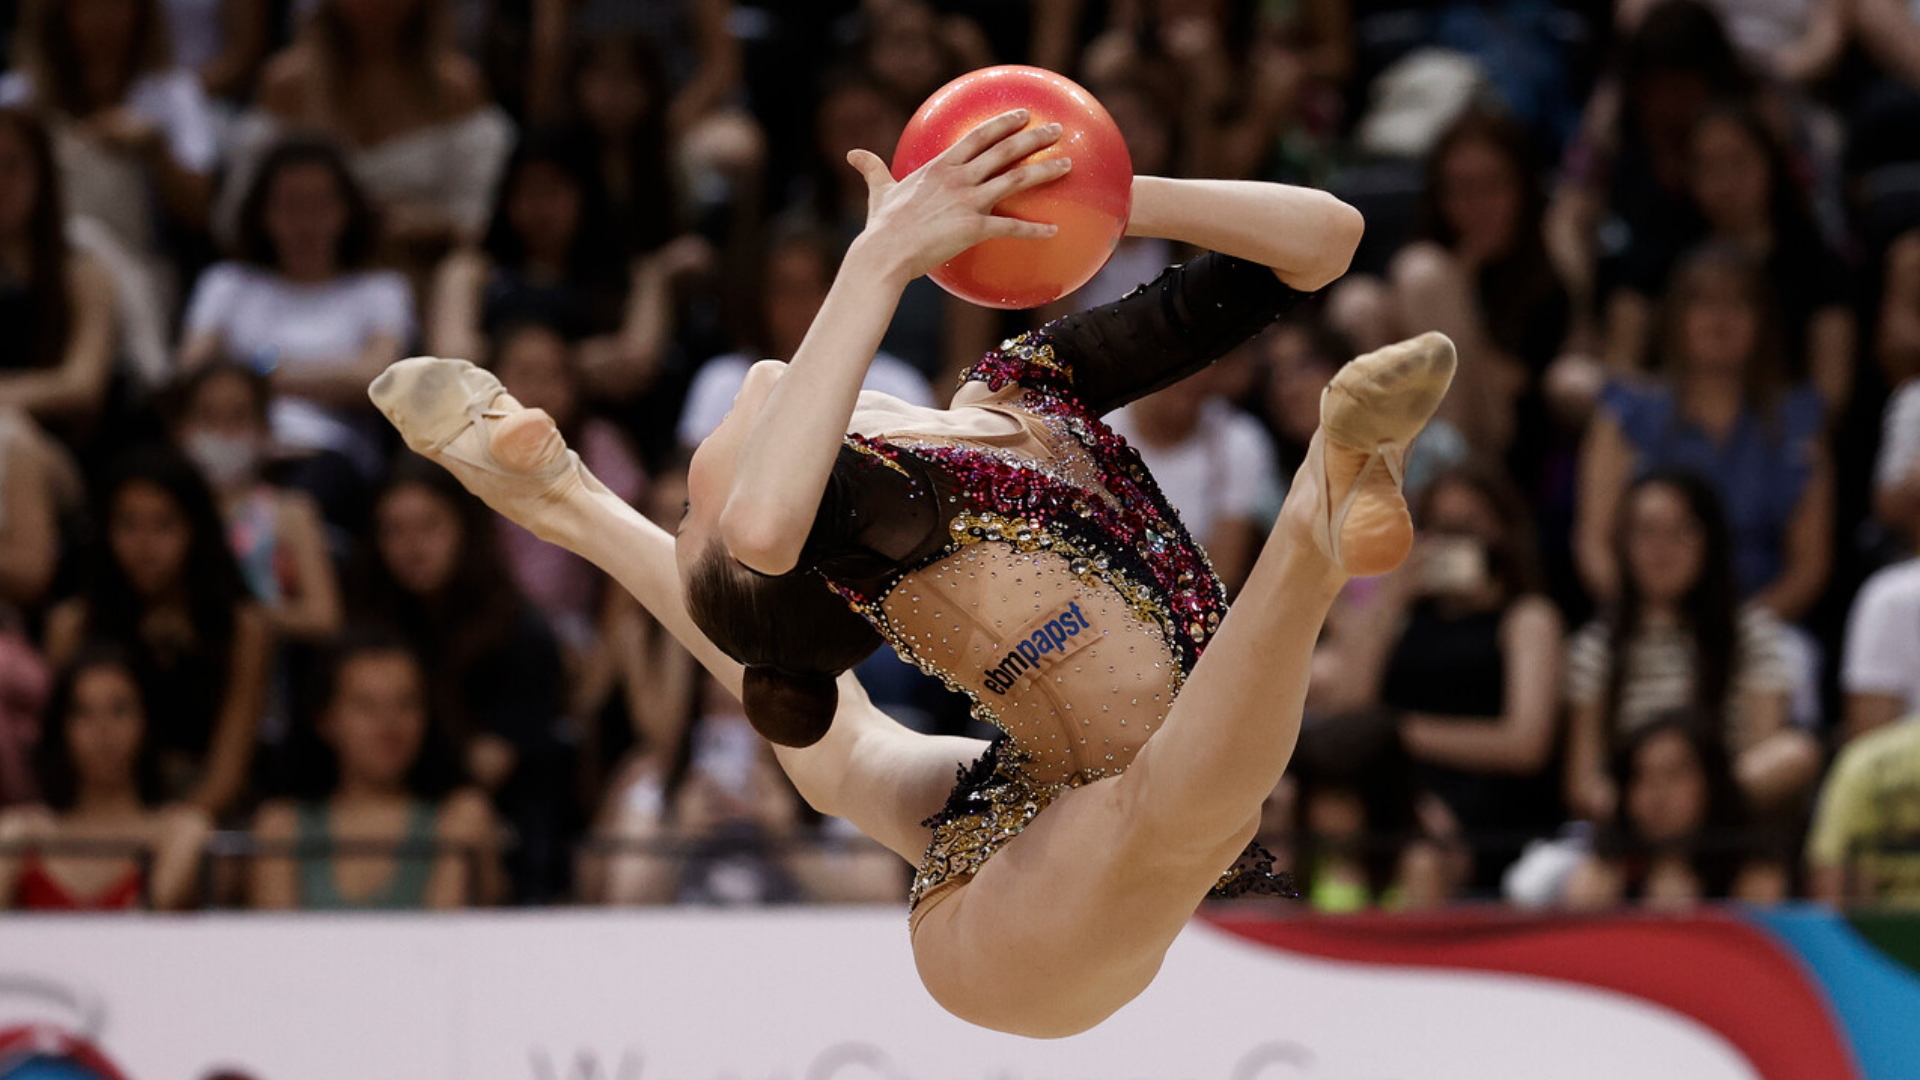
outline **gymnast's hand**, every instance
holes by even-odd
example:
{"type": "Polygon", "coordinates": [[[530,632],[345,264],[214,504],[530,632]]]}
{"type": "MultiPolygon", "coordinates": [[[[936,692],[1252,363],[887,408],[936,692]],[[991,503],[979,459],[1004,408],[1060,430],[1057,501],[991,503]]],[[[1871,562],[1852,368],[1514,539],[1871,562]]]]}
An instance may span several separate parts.
{"type": "Polygon", "coordinates": [[[903,180],[895,181],[884,161],[863,148],[850,151],[847,161],[865,177],[869,190],[868,220],[860,242],[883,253],[887,263],[909,278],[920,276],[983,240],[1004,237],[1040,239],[1055,235],[1057,226],[993,214],[993,208],[1009,195],[1058,179],[1070,170],[1070,159],[1060,156],[1012,167],[1016,162],[1058,141],[1063,131],[1058,123],[1022,130],[1028,118],[1026,110],[1015,110],[987,120],[903,180]]]}

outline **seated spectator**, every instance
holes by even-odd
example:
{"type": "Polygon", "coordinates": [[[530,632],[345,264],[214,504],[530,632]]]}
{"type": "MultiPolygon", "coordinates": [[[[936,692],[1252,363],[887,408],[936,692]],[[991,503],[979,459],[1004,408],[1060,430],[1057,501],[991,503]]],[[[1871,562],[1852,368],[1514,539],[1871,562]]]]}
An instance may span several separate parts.
{"type": "Polygon", "coordinates": [[[1801,619],[1823,591],[1831,566],[1833,475],[1824,447],[1824,408],[1819,395],[1809,388],[1784,386],[1778,362],[1780,339],[1767,320],[1771,307],[1758,266],[1735,248],[1720,243],[1691,254],[1676,274],[1659,340],[1665,365],[1661,381],[1643,385],[1621,380],[1608,385],[1582,451],[1574,546],[1582,576],[1595,597],[1612,598],[1620,586],[1609,547],[1629,482],[1660,467],[1687,467],[1708,479],[1727,515],[1737,595],[1765,607],[1784,622],[1801,619]]]}
{"type": "Polygon", "coordinates": [[[674,175],[672,139],[667,117],[670,94],[664,62],[656,45],[643,34],[576,34],[567,71],[564,117],[590,145],[593,173],[606,199],[606,228],[627,252],[652,252],[679,234],[687,207],[674,175]]]}
{"type": "Polygon", "coordinates": [[[1379,287],[1362,276],[1343,283],[1334,307],[1346,317],[1340,328],[1363,351],[1430,329],[1448,333],[1461,353],[1460,373],[1440,412],[1484,458],[1509,460],[1527,490],[1535,489],[1551,440],[1541,402],[1540,379],[1566,346],[1572,330],[1572,305],[1542,242],[1543,199],[1527,134],[1514,120],[1496,113],[1469,109],[1445,131],[1428,157],[1421,239],[1398,253],[1390,264],[1386,292],[1373,302],[1356,302],[1355,294],[1379,287]]]}
{"type": "Polygon", "coordinates": [[[1692,215],[1688,187],[1692,171],[1692,135],[1698,117],[1712,101],[1756,101],[1757,79],[1735,51],[1714,11],[1696,0],[1660,0],[1647,10],[1621,44],[1618,57],[1589,100],[1578,136],[1569,151],[1545,221],[1548,248],[1579,313],[1598,315],[1618,276],[1618,268],[1603,256],[1632,246],[1639,239],[1685,233],[1692,215]]]}
{"type": "Polygon", "coordinates": [[[1920,723],[1905,721],[1880,727],[1849,743],[1839,754],[1825,780],[1807,843],[1810,894],[1816,899],[1835,904],[1895,903],[1909,906],[1920,900],[1920,723]]]}
{"type": "Polygon", "coordinates": [[[817,831],[804,825],[800,801],[773,757],[770,744],[758,737],[732,698],[711,679],[703,679],[704,715],[685,729],[673,754],[664,759],[637,758],[611,789],[598,832],[604,862],[592,876],[602,879],[598,899],[613,904],[689,903],[731,905],[797,902],[899,902],[906,874],[897,858],[830,820],[817,831]]]}
{"type": "Polygon", "coordinates": [[[1904,716],[1920,713],[1920,559],[1911,559],[1880,570],[1867,579],[1855,597],[1847,625],[1839,684],[1846,698],[1842,733],[1848,741],[1904,716]]]}
{"type": "Polygon", "coordinates": [[[1557,610],[1543,593],[1527,508],[1503,476],[1485,467],[1466,465],[1442,471],[1418,498],[1420,538],[1411,563],[1388,588],[1400,594],[1405,615],[1385,668],[1380,700],[1399,717],[1400,740],[1417,765],[1416,783],[1422,794],[1436,799],[1446,823],[1441,835],[1451,842],[1475,845],[1472,886],[1489,892],[1497,886],[1500,870],[1519,853],[1519,839],[1549,833],[1562,818],[1548,767],[1557,736],[1563,627],[1557,610]]]}
{"type": "Polygon", "coordinates": [[[1386,715],[1374,713],[1304,723],[1289,773],[1263,811],[1261,840],[1272,848],[1280,864],[1291,865],[1295,887],[1317,912],[1346,913],[1374,907],[1408,910],[1436,907],[1452,896],[1458,869],[1446,846],[1427,834],[1411,761],[1399,744],[1394,725],[1386,715]]]}
{"type": "Polygon", "coordinates": [[[0,908],[27,910],[183,909],[194,900],[199,878],[199,860],[211,821],[200,807],[162,804],[158,751],[141,688],[129,657],[113,647],[94,645],[77,651],[62,671],[53,692],[35,759],[42,802],[0,812],[0,908]]]}
{"type": "MultiPolygon", "coordinates": [[[[545,410],[594,475],[623,501],[636,505],[646,492],[647,476],[625,434],[614,424],[585,414],[581,373],[576,346],[551,325],[529,321],[506,327],[496,337],[493,370],[510,393],[525,406],[545,410]]],[[[535,536],[503,518],[497,521],[502,551],[515,583],[578,659],[593,651],[607,591],[607,577],[584,560],[535,536]]]]}
{"type": "Polygon", "coordinates": [[[35,608],[52,582],[60,549],[54,488],[42,440],[29,419],[15,411],[0,409],[0,607],[35,608]]]}
{"type": "Polygon", "coordinates": [[[46,624],[47,657],[58,666],[73,659],[84,641],[107,641],[123,649],[140,685],[161,760],[162,796],[186,801],[217,818],[235,808],[244,792],[264,710],[271,635],[267,618],[250,597],[225,538],[226,531],[210,489],[192,464],[175,450],[159,446],[127,454],[96,492],[91,564],[82,593],[52,609],[46,624]]]}
{"type": "Polygon", "coordinates": [[[341,602],[338,581],[322,519],[313,500],[303,492],[275,487],[262,476],[271,455],[269,423],[270,387],[266,377],[236,364],[214,361],[185,376],[173,432],[176,441],[210,483],[227,527],[226,535],[253,598],[263,606],[270,625],[281,639],[312,642],[332,637],[341,627],[341,602]]]}
{"type": "Polygon", "coordinates": [[[1567,697],[1571,709],[1566,800],[1573,814],[1599,823],[1615,818],[1621,790],[1606,769],[1611,753],[1662,713],[1686,707],[1715,720],[1741,792],[1757,813],[1788,807],[1816,780],[1822,756],[1811,734],[1788,725],[1788,702],[1793,680],[1782,656],[1781,627],[1763,606],[1739,603],[1732,579],[1729,532],[1712,488],[1692,473],[1662,469],[1634,482],[1623,501],[1613,555],[1619,592],[1602,617],[1579,630],[1569,642],[1567,697]]]}
{"type": "Polygon", "coordinates": [[[397,638],[352,634],[338,647],[316,725],[316,773],[304,798],[272,801],[261,807],[252,832],[259,849],[250,873],[250,905],[270,909],[445,909],[485,904],[497,890],[497,826],[483,794],[455,785],[459,774],[429,718],[427,677],[415,655],[397,638]]]}
{"type": "MultiPolygon", "coordinates": [[[[803,228],[780,235],[767,250],[749,318],[742,323],[738,350],[704,361],[690,388],[678,422],[677,435],[681,447],[689,451],[709,435],[726,415],[752,364],[762,359],[791,360],[824,301],[838,267],[838,249],[826,233],[803,228]]],[[[933,391],[922,374],[883,349],[868,367],[863,385],[917,405],[933,404],[933,391]]]]}
{"type": "Polygon", "coordinates": [[[1605,352],[1614,371],[1639,371],[1649,345],[1654,299],[1666,293],[1677,265],[1689,248],[1715,241],[1737,248],[1759,263],[1767,281],[1776,330],[1780,331],[1783,373],[1791,384],[1808,383],[1820,392],[1831,413],[1845,408],[1851,392],[1856,326],[1850,306],[1849,269],[1820,234],[1809,198],[1780,135],[1752,106],[1726,105],[1705,109],[1691,132],[1688,178],[1690,220],[1682,231],[1637,234],[1620,258],[1622,279],[1606,305],[1605,352]]]}
{"type": "Polygon", "coordinates": [[[1863,196],[1859,210],[1863,230],[1876,237],[1887,237],[1896,231],[1915,227],[1912,202],[1916,192],[1910,173],[1920,154],[1912,135],[1920,121],[1920,11],[1904,0],[1859,0],[1851,6],[1854,35],[1875,70],[1869,71],[1848,116],[1847,172],[1863,196]]]}
{"type": "MultiPolygon", "coordinates": [[[[1852,6],[1842,0],[1798,0],[1786,3],[1755,4],[1736,0],[1710,0],[1711,6],[1723,21],[1729,38],[1750,67],[1785,83],[1814,83],[1828,75],[1839,61],[1849,36],[1848,9],[1852,6]]],[[[1630,33],[1652,4],[1648,0],[1624,0],[1615,6],[1615,21],[1620,29],[1630,33]]]]}
{"type": "Polygon", "coordinates": [[[1258,421],[1229,402],[1221,393],[1233,375],[1222,362],[1127,405],[1105,420],[1136,448],[1191,534],[1203,546],[1231,597],[1237,591],[1251,569],[1282,489],[1275,467],[1272,444],[1258,421]]]}
{"type": "Polygon", "coordinates": [[[675,247],[655,259],[635,259],[619,234],[607,227],[606,200],[586,141],[554,130],[528,132],[505,168],[489,228],[479,247],[459,250],[442,263],[436,277],[428,345],[435,354],[484,359],[489,333],[519,318],[535,318],[560,326],[579,338],[580,358],[597,394],[624,401],[646,391],[659,375],[671,334],[673,278],[694,268],[686,247],[675,247]]]}
{"type": "Polygon", "coordinates": [[[1561,902],[1574,909],[1599,909],[1630,903],[1659,908],[1687,908],[1708,900],[1731,899],[1754,903],[1777,903],[1788,897],[1787,872],[1778,860],[1748,845],[1757,839],[1720,739],[1697,715],[1684,710],[1657,717],[1633,732],[1616,752],[1611,777],[1623,796],[1599,839],[1597,851],[1574,869],[1566,883],[1561,902]]]}
{"type": "Polygon", "coordinates": [[[47,130],[30,112],[0,107],[0,334],[10,345],[0,352],[0,408],[20,409],[43,423],[92,419],[106,399],[113,366],[116,290],[112,279],[100,261],[73,248],[67,237],[67,211],[47,130]]]}
{"type": "Polygon", "coordinates": [[[295,138],[276,144],[260,161],[240,209],[236,259],[215,265],[202,276],[188,306],[183,329],[182,366],[189,371],[223,356],[270,375],[273,387],[272,429],[277,443],[324,457],[293,477],[326,507],[357,497],[333,490],[352,477],[336,478],[339,459],[351,464],[364,482],[376,476],[385,464],[365,387],[389,364],[400,358],[415,329],[412,293],[400,274],[369,268],[376,239],[374,214],[336,146],[322,140],[295,138]]]}
{"type": "Polygon", "coordinates": [[[399,633],[418,652],[434,708],[444,723],[467,776],[493,798],[496,809],[518,835],[508,868],[518,900],[540,902],[563,892],[573,830],[571,767],[561,735],[564,666],[553,632],[515,588],[501,561],[493,515],[445,470],[411,455],[398,461],[374,504],[371,534],[362,548],[363,566],[349,608],[355,620],[399,633]]]}
{"type": "Polygon", "coordinates": [[[502,164],[511,148],[512,125],[504,113],[489,102],[478,68],[455,49],[445,31],[445,0],[393,0],[384,3],[320,0],[290,46],[271,58],[262,77],[257,106],[238,124],[231,191],[248,191],[259,156],[287,130],[316,130],[327,134],[345,145],[355,173],[381,212],[381,248],[397,264],[421,276],[454,245],[480,237],[502,164]]]}
{"type": "Polygon", "coordinates": [[[32,0],[24,5],[18,37],[22,65],[0,80],[0,106],[31,106],[45,117],[57,140],[67,211],[103,222],[118,242],[148,271],[148,287],[159,291],[169,308],[179,293],[169,261],[169,232],[205,233],[217,152],[213,114],[195,73],[174,64],[166,17],[158,0],[32,0]]]}

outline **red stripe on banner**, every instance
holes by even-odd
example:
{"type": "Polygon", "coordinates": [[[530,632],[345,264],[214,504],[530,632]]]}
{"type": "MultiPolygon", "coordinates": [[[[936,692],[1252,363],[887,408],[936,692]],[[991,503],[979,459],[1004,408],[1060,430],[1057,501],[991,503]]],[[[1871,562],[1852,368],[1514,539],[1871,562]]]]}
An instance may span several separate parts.
{"type": "Polygon", "coordinates": [[[1793,958],[1763,931],[1727,915],[1709,912],[1679,916],[1633,915],[1534,917],[1488,912],[1429,916],[1368,915],[1290,920],[1226,916],[1211,918],[1208,922],[1237,937],[1302,955],[1382,965],[1505,972],[1543,977],[1608,989],[1656,1003],[1696,1020],[1731,1042],[1765,1080],[1857,1080],[1861,1075],[1822,994],[1793,958]]]}

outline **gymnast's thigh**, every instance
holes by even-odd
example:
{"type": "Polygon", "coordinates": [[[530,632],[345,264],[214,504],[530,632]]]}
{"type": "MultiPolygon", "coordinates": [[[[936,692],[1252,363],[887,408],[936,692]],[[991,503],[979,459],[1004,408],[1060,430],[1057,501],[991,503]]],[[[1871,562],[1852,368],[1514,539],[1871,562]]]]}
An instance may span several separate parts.
{"type": "Polygon", "coordinates": [[[1064,1037],[1093,1027],[1141,992],[1156,974],[1167,949],[1247,839],[1229,851],[1146,850],[1131,833],[1125,775],[1065,792],[967,881],[924,913],[914,929],[915,962],[930,993],[950,1012],[981,1026],[1036,1037],[1064,1037]]]}

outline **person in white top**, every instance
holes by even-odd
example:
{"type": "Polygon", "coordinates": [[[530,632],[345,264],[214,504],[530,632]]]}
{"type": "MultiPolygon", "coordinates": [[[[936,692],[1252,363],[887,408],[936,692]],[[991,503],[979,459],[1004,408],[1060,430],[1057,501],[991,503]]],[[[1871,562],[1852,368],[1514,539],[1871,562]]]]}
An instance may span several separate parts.
{"type": "MultiPolygon", "coordinates": [[[[677,427],[678,442],[690,451],[712,433],[728,412],[753,363],[765,358],[790,359],[795,353],[826,296],[839,263],[832,238],[810,230],[797,230],[774,240],[766,254],[754,318],[740,350],[708,359],[700,368],[690,388],[677,427]]],[[[932,388],[917,369],[889,353],[879,352],[868,370],[863,386],[918,405],[934,405],[932,388]]]]}
{"type": "Polygon", "coordinates": [[[197,231],[205,227],[213,191],[211,177],[217,163],[213,115],[195,74],[173,64],[164,15],[156,0],[91,0],[68,3],[32,0],[24,6],[18,37],[21,65],[0,79],[0,105],[30,106],[46,118],[55,135],[63,190],[70,214],[97,219],[143,264],[150,278],[145,285],[170,298],[176,294],[161,236],[166,225],[197,231]]]}
{"type": "Polygon", "coordinates": [[[185,320],[182,366],[191,370],[222,356],[271,374],[276,399],[271,413],[274,438],[287,447],[343,453],[368,479],[378,474],[384,462],[377,443],[358,425],[370,415],[363,398],[365,381],[401,356],[416,327],[412,295],[405,279],[395,272],[364,269],[375,242],[371,214],[338,149],[321,140],[296,138],[270,151],[243,205],[239,259],[210,267],[194,290],[185,320]]]}
{"type": "MultiPolygon", "coordinates": [[[[513,126],[503,111],[489,101],[478,68],[449,44],[443,31],[444,5],[426,0],[322,0],[301,29],[295,43],[271,59],[262,78],[258,104],[238,125],[229,191],[245,190],[261,149],[288,129],[319,129],[341,139],[358,178],[382,211],[383,238],[391,255],[422,274],[455,243],[476,238],[486,222],[491,196],[513,140],[513,126]]],[[[231,228],[232,203],[222,206],[221,225],[231,228]]]]}
{"type": "Polygon", "coordinates": [[[1200,542],[1232,596],[1244,580],[1265,530],[1267,509],[1279,505],[1280,486],[1271,440],[1258,421],[1220,396],[1223,378],[1232,376],[1229,360],[1124,407],[1106,418],[1110,426],[1135,447],[1193,536],[1200,542]]]}
{"type": "Polygon", "coordinates": [[[1856,597],[1848,621],[1840,679],[1845,698],[1844,735],[1849,739],[1920,710],[1920,559],[1912,559],[1884,568],[1867,579],[1856,597]]]}

